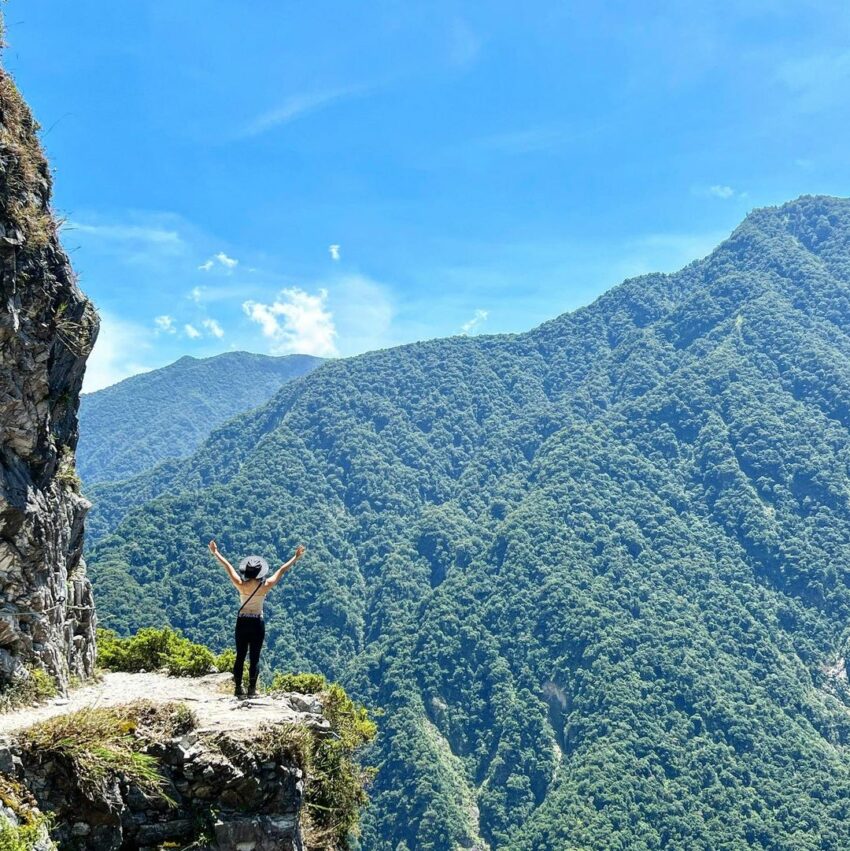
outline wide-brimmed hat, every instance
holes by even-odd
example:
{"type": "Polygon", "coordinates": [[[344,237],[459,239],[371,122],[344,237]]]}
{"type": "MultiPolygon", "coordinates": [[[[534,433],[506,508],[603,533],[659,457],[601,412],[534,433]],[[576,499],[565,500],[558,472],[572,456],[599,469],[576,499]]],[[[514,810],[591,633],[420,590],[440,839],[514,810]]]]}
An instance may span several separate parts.
{"type": "Polygon", "coordinates": [[[263,578],[269,573],[269,566],[267,562],[262,556],[254,555],[250,555],[241,560],[238,567],[239,572],[244,576],[246,568],[249,566],[255,567],[259,565],[260,569],[258,574],[254,578],[263,578]]]}

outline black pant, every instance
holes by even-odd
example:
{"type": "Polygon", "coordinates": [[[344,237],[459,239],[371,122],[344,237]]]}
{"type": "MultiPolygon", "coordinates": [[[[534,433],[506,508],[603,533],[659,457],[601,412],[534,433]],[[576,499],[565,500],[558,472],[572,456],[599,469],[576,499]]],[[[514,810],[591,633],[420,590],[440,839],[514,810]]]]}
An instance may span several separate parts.
{"type": "Polygon", "coordinates": [[[250,650],[249,665],[249,677],[250,689],[255,687],[258,675],[258,667],[260,654],[265,634],[265,624],[262,618],[237,616],[235,630],[236,652],[236,659],[233,671],[235,683],[241,688],[245,658],[250,650]]]}

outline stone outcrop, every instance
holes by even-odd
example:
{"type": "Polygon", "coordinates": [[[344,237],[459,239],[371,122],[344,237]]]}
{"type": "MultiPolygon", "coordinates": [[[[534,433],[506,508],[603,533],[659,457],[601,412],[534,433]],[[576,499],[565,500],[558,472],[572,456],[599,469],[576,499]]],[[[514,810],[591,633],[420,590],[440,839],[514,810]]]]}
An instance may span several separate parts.
{"type": "Polygon", "coordinates": [[[68,258],[59,243],[56,222],[50,209],[51,177],[36,136],[37,126],[10,77],[0,69],[0,687],[27,674],[28,665],[48,670],[64,693],[71,675],[84,678],[92,673],[94,657],[94,615],[91,590],[82,556],[84,518],[91,504],[81,495],[74,457],[77,443],[79,394],[86,362],[96,339],[100,323],[92,305],[78,288],[68,258]]]}
{"type": "MultiPolygon", "coordinates": [[[[164,846],[229,851],[306,851],[303,810],[305,785],[308,779],[303,736],[334,736],[319,699],[308,695],[286,694],[233,708],[233,724],[204,724],[204,707],[199,716],[185,711],[186,704],[168,704],[164,709],[168,731],[146,729],[139,721],[132,730],[146,742],[141,752],[154,756],[159,774],[164,778],[161,797],[130,782],[121,771],[111,772],[96,783],[83,781],[62,747],[30,747],[15,734],[0,740],[0,778],[4,777],[32,795],[41,813],[51,813],[51,839],[59,848],[86,851],[150,850],[164,846]],[[245,725],[245,714],[258,718],[256,725],[245,725]]],[[[0,812],[0,824],[4,816],[14,823],[13,814],[0,812]]],[[[325,843],[309,844],[311,849],[326,848],[325,843]]]]}

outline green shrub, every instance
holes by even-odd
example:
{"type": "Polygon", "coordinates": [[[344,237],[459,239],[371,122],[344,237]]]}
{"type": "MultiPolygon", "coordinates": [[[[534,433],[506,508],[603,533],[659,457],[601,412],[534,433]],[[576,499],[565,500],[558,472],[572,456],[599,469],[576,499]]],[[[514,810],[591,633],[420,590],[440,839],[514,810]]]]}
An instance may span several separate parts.
{"type": "Polygon", "coordinates": [[[306,791],[306,800],[314,835],[330,837],[333,842],[331,847],[348,848],[348,837],[359,834],[360,809],[368,803],[367,785],[375,773],[372,769],[363,767],[355,757],[358,751],[373,740],[377,731],[376,723],[371,720],[366,709],[353,701],[339,684],[333,683],[322,694],[324,714],[331,724],[332,736],[316,736],[310,756],[310,779],[306,791]]]}
{"type": "Polygon", "coordinates": [[[98,653],[98,663],[107,670],[137,672],[143,670],[167,669],[168,673],[175,676],[197,676],[211,672],[216,665],[216,657],[208,647],[190,641],[178,631],[168,627],[160,629],[151,627],[140,629],[136,635],[125,638],[119,637],[114,631],[100,628],[97,633],[98,653]]]}
{"type": "Polygon", "coordinates": [[[228,648],[215,657],[215,667],[221,672],[232,672],[235,664],[236,656],[235,648],[228,648]]]}
{"type": "Polygon", "coordinates": [[[51,822],[50,816],[40,812],[31,794],[20,783],[8,776],[0,775],[0,799],[6,808],[12,811],[18,819],[17,825],[0,815],[0,851],[32,851],[37,847],[43,848],[51,822]]]}
{"type": "Polygon", "coordinates": [[[267,690],[269,693],[276,692],[296,692],[304,694],[314,694],[322,692],[328,688],[328,682],[322,674],[308,673],[275,673],[271,683],[267,690]]]}
{"type": "Polygon", "coordinates": [[[26,676],[15,680],[0,692],[0,714],[11,711],[19,707],[33,705],[57,694],[57,685],[52,676],[44,669],[32,667],[28,667],[26,676]]]}
{"type": "Polygon", "coordinates": [[[37,847],[44,848],[39,843],[43,841],[47,832],[48,821],[45,815],[40,815],[28,823],[16,825],[0,816],[0,851],[32,851],[37,847]]]}
{"type": "MultiPolygon", "coordinates": [[[[295,692],[320,695],[324,713],[331,725],[331,735],[312,731],[304,757],[308,781],[305,791],[305,799],[308,810],[307,822],[308,842],[309,847],[348,849],[349,837],[358,835],[360,810],[368,801],[366,787],[375,772],[360,765],[356,753],[375,738],[377,727],[364,707],[354,702],[339,683],[329,684],[323,675],[312,673],[276,673],[267,692],[295,692]]],[[[284,733],[281,741],[293,746],[302,741],[296,732],[284,733]]]]}

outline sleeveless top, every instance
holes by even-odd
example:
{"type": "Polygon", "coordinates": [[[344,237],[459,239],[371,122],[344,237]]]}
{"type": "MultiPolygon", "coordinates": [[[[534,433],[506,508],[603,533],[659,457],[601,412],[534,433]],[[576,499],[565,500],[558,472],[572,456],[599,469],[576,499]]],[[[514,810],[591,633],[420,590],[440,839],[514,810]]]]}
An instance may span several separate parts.
{"type": "MultiPolygon", "coordinates": [[[[264,584],[253,596],[250,600],[239,613],[243,615],[250,614],[263,615],[263,601],[271,587],[264,584]]],[[[243,585],[238,588],[240,595],[240,606],[246,602],[254,590],[256,586],[253,582],[251,585],[243,585]]]]}

